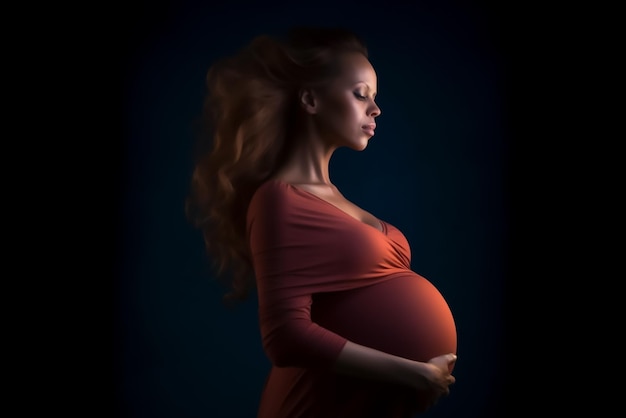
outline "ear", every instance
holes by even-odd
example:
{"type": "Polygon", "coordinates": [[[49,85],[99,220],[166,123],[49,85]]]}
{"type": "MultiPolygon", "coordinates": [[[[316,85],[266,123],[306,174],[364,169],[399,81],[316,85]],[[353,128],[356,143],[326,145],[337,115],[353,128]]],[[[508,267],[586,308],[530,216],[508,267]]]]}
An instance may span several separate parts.
{"type": "Polygon", "coordinates": [[[311,89],[301,89],[299,92],[299,102],[302,107],[306,113],[311,114],[317,114],[319,105],[319,100],[315,92],[311,89]]]}

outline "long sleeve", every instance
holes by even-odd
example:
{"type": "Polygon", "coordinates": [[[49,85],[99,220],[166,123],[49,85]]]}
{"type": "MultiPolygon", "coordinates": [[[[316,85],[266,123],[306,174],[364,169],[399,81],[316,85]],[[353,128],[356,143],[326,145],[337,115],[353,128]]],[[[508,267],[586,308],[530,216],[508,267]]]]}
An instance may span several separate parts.
{"type": "Polygon", "coordinates": [[[287,195],[276,188],[267,187],[255,195],[248,210],[248,238],[254,266],[259,302],[259,318],[263,347],[271,362],[278,367],[328,367],[334,362],[347,340],[311,321],[311,310],[312,296],[315,292],[324,291],[325,278],[316,276],[324,270],[317,261],[323,265],[324,252],[328,250],[317,239],[319,232],[300,217],[294,215],[294,208],[287,195]]]}
{"type": "Polygon", "coordinates": [[[355,380],[332,369],[347,341],[394,355],[424,362],[437,355],[456,351],[456,333],[454,319],[444,298],[430,282],[410,269],[410,248],[407,240],[400,230],[385,221],[382,231],[364,223],[326,201],[296,186],[280,181],[269,181],[259,187],[251,200],[247,214],[247,237],[257,284],[261,337],[266,354],[274,364],[265,383],[258,418],[313,416],[363,417],[374,414],[381,417],[409,416],[415,409],[415,393],[400,391],[397,386],[366,379],[355,380]]]}

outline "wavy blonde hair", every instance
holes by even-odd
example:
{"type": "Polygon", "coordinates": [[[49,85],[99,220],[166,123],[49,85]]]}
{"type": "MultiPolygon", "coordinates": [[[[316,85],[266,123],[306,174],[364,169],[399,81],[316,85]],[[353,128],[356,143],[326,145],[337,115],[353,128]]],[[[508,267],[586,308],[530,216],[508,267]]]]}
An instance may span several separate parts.
{"type": "Polygon", "coordinates": [[[191,179],[191,189],[186,201],[186,213],[191,222],[202,231],[205,246],[218,278],[228,284],[230,291],[224,295],[226,300],[244,300],[255,285],[254,275],[249,246],[246,240],[246,211],[252,195],[258,186],[274,174],[287,160],[298,125],[300,108],[297,102],[299,89],[320,87],[339,74],[339,55],[348,52],[358,52],[367,57],[368,51],[363,41],[352,31],[339,28],[299,27],[290,30],[284,40],[265,35],[258,36],[236,54],[220,59],[209,68],[207,75],[207,92],[202,115],[203,129],[198,139],[197,155],[191,179]]]}

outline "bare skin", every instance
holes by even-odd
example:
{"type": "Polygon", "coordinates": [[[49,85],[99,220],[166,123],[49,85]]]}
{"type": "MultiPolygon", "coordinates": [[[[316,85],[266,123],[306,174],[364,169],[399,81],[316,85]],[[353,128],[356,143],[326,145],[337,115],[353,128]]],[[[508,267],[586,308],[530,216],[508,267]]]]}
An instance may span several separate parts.
{"type": "Polygon", "coordinates": [[[329,173],[329,163],[333,153],[337,148],[344,146],[363,151],[372,135],[362,127],[375,123],[375,118],[380,115],[381,111],[374,101],[377,82],[376,73],[367,59],[360,54],[350,54],[345,57],[343,74],[325,89],[302,91],[300,97],[300,103],[307,116],[299,136],[294,140],[299,146],[295,149],[286,165],[274,177],[314,194],[334,205],[355,218],[380,230],[380,222],[371,214],[346,199],[332,182],[329,173]]]}
{"type": "MultiPolygon", "coordinates": [[[[300,103],[306,115],[300,134],[296,139],[297,146],[287,162],[274,178],[293,185],[318,196],[359,220],[381,230],[380,222],[373,215],[346,199],[330,179],[329,163],[333,153],[338,147],[347,147],[359,151],[365,149],[373,133],[370,129],[381,112],[375,102],[377,79],[375,71],[367,58],[357,53],[344,56],[342,74],[324,90],[303,90],[300,94],[300,103]]],[[[382,380],[410,386],[417,390],[431,391],[433,404],[442,396],[449,394],[449,386],[456,381],[450,371],[457,357],[451,353],[442,355],[425,362],[418,362],[379,351],[348,341],[336,361],[335,370],[340,373],[371,379],[382,380]]]]}
{"type": "Polygon", "coordinates": [[[417,390],[432,392],[431,404],[436,403],[439,398],[449,394],[449,386],[455,382],[455,378],[450,372],[452,365],[456,362],[457,356],[451,353],[441,355],[426,362],[418,362],[386,353],[347,341],[335,364],[335,370],[340,373],[352,375],[368,379],[382,380],[410,386],[417,390]]]}
{"type": "Polygon", "coordinates": [[[370,213],[353,203],[343,196],[337,187],[333,185],[304,183],[292,181],[287,178],[280,178],[280,180],[284,181],[300,189],[304,190],[317,196],[331,204],[356,219],[377,229],[382,232],[382,226],[379,220],[370,213]]]}

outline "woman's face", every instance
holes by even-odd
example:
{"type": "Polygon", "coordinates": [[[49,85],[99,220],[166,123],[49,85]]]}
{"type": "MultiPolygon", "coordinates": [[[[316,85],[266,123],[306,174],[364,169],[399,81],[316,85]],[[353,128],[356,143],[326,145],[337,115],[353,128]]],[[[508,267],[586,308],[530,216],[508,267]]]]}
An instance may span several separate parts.
{"type": "Polygon", "coordinates": [[[373,136],[376,125],[375,118],[381,114],[380,108],[376,105],[375,100],[377,92],[377,80],[376,73],[368,59],[360,53],[351,53],[342,57],[340,75],[322,90],[317,91],[317,110],[314,116],[316,127],[322,138],[330,144],[337,147],[344,146],[357,150],[365,149],[369,140],[373,136]]]}

